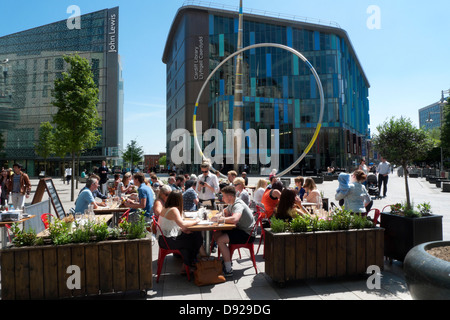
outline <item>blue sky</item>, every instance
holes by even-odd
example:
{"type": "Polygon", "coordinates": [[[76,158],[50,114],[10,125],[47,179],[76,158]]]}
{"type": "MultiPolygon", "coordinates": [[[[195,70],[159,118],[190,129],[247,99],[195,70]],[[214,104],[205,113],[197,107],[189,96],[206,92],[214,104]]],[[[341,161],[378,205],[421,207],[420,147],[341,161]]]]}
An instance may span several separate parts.
{"type": "MultiPolygon", "coordinates": [[[[406,116],[418,125],[418,109],[440,100],[441,90],[450,89],[449,56],[450,0],[411,1],[401,0],[317,0],[313,1],[293,0],[244,0],[244,14],[252,9],[266,11],[271,15],[278,14],[310,18],[336,22],[347,32],[371,86],[369,94],[372,133],[377,126],[392,116],[406,116]],[[379,28],[368,28],[367,21],[379,23],[379,28]],[[379,11],[379,16],[374,16],[375,12],[367,9],[374,4],[379,11]]],[[[119,5],[119,52],[122,58],[125,87],[124,144],[135,138],[147,154],[165,152],[165,66],[162,62],[162,56],[167,36],[175,14],[185,1],[181,0],[156,1],[152,0],[26,0],[2,5],[0,13],[0,36],[14,33],[68,18],[67,8],[71,5],[79,6],[83,14],[119,5]]],[[[238,7],[239,0],[213,0],[215,4],[238,7]]]]}

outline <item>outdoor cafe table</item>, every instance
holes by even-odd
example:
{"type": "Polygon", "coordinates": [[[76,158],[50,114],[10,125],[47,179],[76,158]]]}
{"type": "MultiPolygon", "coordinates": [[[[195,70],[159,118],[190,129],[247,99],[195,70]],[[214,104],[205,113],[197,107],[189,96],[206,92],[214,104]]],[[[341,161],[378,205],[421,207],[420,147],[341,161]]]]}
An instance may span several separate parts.
{"type": "Polygon", "coordinates": [[[14,223],[24,223],[25,226],[25,221],[29,220],[36,217],[36,215],[28,215],[17,221],[10,221],[0,222],[0,228],[2,245],[2,249],[6,247],[8,239],[6,227],[6,225],[11,225],[14,223]]]}
{"type": "MultiPolygon", "coordinates": [[[[200,232],[205,231],[205,250],[208,256],[210,255],[211,234],[209,233],[212,231],[220,231],[231,230],[237,227],[236,226],[235,224],[220,224],[216,222],[210,222],[207,220],[202,220],[201,222],[195,225],[188,227],[187,230],[194,232],[200,232]]],[[[184,220],[190,220],[193,218],[184,218],[184,220]]]]}
{"type": "Polygon", "coordinates": [[[104,207],[100,206],[99,205],[97,209],[94,209],[94,214],[97,215],[103,215],[112,214],[113,216],[113,226],[117,226],[121,215],[131,208],[125,207],[120,207],[119,203],[117,202],[113,202],[113,204],[109,207],[104,207]]]}

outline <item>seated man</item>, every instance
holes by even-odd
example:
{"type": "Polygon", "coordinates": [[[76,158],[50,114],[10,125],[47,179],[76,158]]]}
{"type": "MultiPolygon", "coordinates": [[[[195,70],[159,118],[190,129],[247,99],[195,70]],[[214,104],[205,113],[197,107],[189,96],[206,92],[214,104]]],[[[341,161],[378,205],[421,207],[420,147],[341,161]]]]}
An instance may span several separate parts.
{"type": "Polygon", "coordinates": [[[246,243],[250,236],[249,242],[253,242],[255,238],[255,235],[251,233],[256,222],[254,218],[252,210],[239,198],[236,197],[236,189],[232,186],[227,186],[222,189],[223,199],[228,206],[224,211],[225,219],[225,223],[236,224],[236,228],[228,231],[221,231],[215,232],[213,236],[223,256],[224,266],[224,272],[225,276],[232,276],[233,272],[231,266],[231,258],[229,249],[227,245],[228,243],[235,244],[241,244],[246,243]]]}
{"type": "Polygon", "coordinates": [[[150,187],[146,185],[145,180],[145,176],[142,172],[138,172],[133,175],[134,181],[134,185],[138,187],[138,200],[129,199],[123,204],[127,207],[134,209],[144,209],[145,212],[144,215],[148,221],[153,214],[154,194],[150,187]]]}
{"type": "MultiPolygon", "coordinates": [[[[108,197],[108,196],[101,193],[99,189],[97,187],[97,189],[92,191],[93,197],[95,198],[99,198],[103,200],[104,202],[108,197]]],[[[100,181],[100,177],[98,175],[94,174],[93,174],[89,177],[94,178],[95,178],[99,181],[100,181]]],[[[81,189],[79,193],[80,193],[86,189],[88,189],[87,185],[81,189]]]]}
{"type": "Polygon", "coordinates": [[[94,178],[95,177],[90,177],[87,181],[86,183],[86,187],[81,191],[75,203],[75,212],[78,213],[84,213],[85,210],[88,209],[90,204],[92,204],[94,209],[97,209],[99,205],[102,206],[104,204],[95,202],[95,199],[93,195],[93,191],[97,189],[99,185],[98,179],[94,178]]]}
{"type": "Polygon", "coordinates": [[[197,210],[197,206],[199,202],[198,195],[195,190],[196,185],[196,181],[190,180],[188,180],[185,184],[186,191],[183,194],[183,207],[184,211],[195,211],[197,210]]]}

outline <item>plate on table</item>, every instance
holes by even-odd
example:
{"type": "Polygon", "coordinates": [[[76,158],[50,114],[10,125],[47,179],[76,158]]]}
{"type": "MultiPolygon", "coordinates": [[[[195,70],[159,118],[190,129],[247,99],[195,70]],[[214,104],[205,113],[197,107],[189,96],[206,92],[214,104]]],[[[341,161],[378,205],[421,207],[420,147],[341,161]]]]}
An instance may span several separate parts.
{"type": "Polygon", "coordinates": [[[213,223],[213,222],[205,220],[203,220],[199,222],[198,225],[212,225],[213,223]]]}
{"type": "Polygon", "coordinates": [[[184,212],[185,217],[188,218],[196,218],[197,216],[197,211],[192,211],[194,212],[184,212]]]}

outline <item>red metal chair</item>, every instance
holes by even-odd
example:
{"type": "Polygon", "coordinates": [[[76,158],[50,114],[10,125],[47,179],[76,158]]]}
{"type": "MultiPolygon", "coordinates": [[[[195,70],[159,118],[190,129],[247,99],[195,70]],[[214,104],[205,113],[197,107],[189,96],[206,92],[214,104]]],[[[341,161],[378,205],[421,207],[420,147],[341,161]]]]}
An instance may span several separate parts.
{"type": "MultiPolygon", "coordinates": [[[[258,254],[261,244],[263,239],[265,239],[265,232],[264,228],[262,224],[262,216],[263,216],[265,212],[264,208],[258,205],[256,205],[256,210],[257,208],[256,214],[257,212],[258,216],[259,225],[261,229],[261,234],[259,243],[258,248],[256,254],[258,254]]],[[[263,252],[263,259],[265,256],[265,252],[263,252]]]]}
{"type": "Polygon", "coordinates": [[[131,210],[132,209],[128,209],[119,219],[118,223],[120,226],[120,222],[121,224],[123,220],[128,220],[129,214],[131,210]]]}
{"type": "Polygon", "coordinates": [[[5,232],[6,232],[10,243],[11,242],[12,242],[11,236],[9,232],[10,228],[11,230],[11,225],[7,224],[5,224],[5,228],[6,228],[5,232]]]}
{"type": "Polygon", "coordinates": [[[379,209],[374,209],[376,208],[372,209],[366,213],[367,215],[372,221],[374,225],[380,225],[380,221],[378,220],[380,215],[381,215],[381,213],[379,209]],[[374,216],[372,219],[369,215],[370,211],[371,212],[374,211],[374,216]]]}
{"type": "MultiPolygon", "coordinates": [[[[158,259],[157,268],[157,278],[156,282],[158,283],[159,282],[160,274],[161,273],[165,258],[168,254],[177,254],[181,256],[182,256],[181,252],[179,250],[175,249],[171,250],[162,231],[157,221],[154,216],[152,216],[153,220],[153,222],[159,230],[161,235],[159,236],[162,236],[167,249],[159,247],[158,259]]],[[[190,276],[189,267],[186,265],[185,267],[188,280],[189,282],[190,280],[190,276]]]]}
{"type": "Polygon", "coordinates": [[[49,213],[45,213],[40,216],[42,222],[43,222],[45,229],[48,229],[49,225],[49,219],[50,215],[49,213]]]}
{"type": "MultiPolygon", "coordinates": [[[[256,273],[258,273],[256,265],[256,263],[254,251],[254,242],[249,242],[251,238],[251,235],[254,234],[255,229],[257,225],[261,223],[262,216],[261,212],[258,216],[258,218],[246,243],[242,244],[229,244],[230,257],[232,258],[233,257],[233,253],[236,249],[245,248],[249,250],[250,252],[251,259],[256,273]]],[[[220,256],[220,251],[218,248],[218,259],[220,256]]]]}

